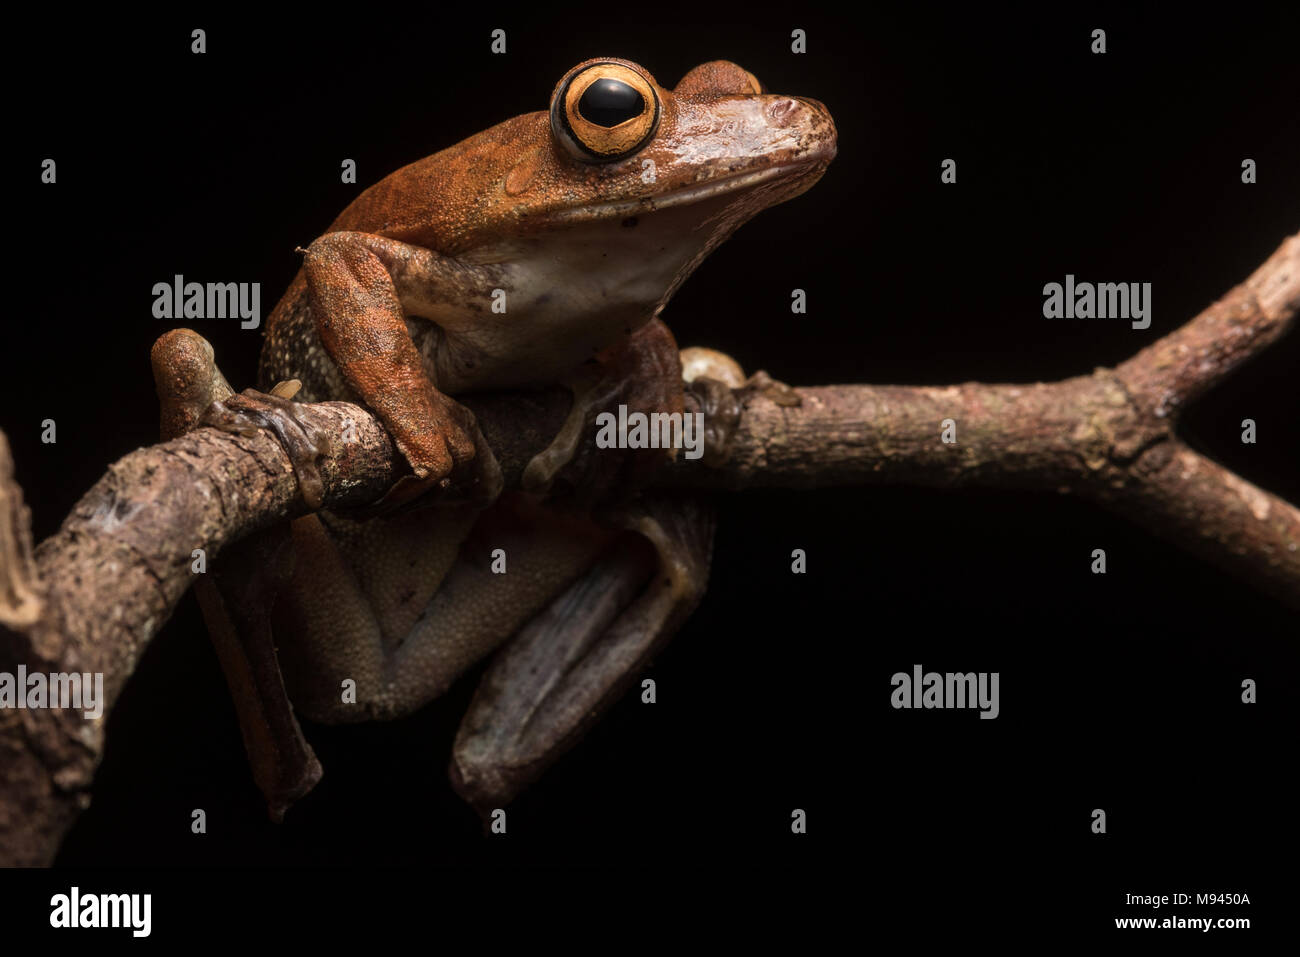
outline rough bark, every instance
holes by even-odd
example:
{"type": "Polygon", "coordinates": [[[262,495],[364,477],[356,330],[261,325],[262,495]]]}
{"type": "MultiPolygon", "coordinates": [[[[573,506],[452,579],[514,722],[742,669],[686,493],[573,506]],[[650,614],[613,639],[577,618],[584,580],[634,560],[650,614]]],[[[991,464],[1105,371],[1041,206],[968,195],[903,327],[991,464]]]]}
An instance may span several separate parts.
{"type": "MultiPolygon", "coordinates": [[[[728,462],[717,469],[681,459],[658,476],[663,484],[720,489],[896,484],[1057,489],[1105,504],[1300,608],[1300,510],[1194,452],[1175,436],[1178,413],[1194,398],[1292,328],[1300,301],[1300,236],[1292,236],[1245,282],[1190,322],[1115,368],[1049,384],[924,387],[846,385],[800,389],[801,407],[777,405],[759,393],[747,394],[728,462]],[[940,441],[941,422],[956,423],[957,443],[940,441]]],[[[257,529],[304,510],[288,458],[270,433],[242,437],[207,428],[121,458],[81,500],[56,534],[33,551],[27,514],[13,476],[7,445],[0,434],[0,671],[103,672],[106,710],[98,721],[56,709],[0,710],[0,864],[48,864],[78,812],[87,806],[107,715],[145,647],[192,581],[193,550],[203,548],[209,562],[227,545],[257,529]]],[[[369,413],[345,402],[304,406],[304,416],[333,436],[355,432],[321,463],[326,508],[357,506],[376,500],[404,469],[385,431],[369,413]]],[[[517,484],[525,462],[549,443],[568,409],[566,394],[553,392],[476,397],[467,401],[502,464],[508,486],[517,484]]]]}

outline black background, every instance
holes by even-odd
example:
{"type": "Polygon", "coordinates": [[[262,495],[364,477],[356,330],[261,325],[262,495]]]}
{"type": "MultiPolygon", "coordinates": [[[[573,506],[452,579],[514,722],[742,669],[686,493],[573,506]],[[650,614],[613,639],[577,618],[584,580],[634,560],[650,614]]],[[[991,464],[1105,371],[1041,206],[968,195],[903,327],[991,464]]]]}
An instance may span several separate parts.
{"type": "MultiPolygon", "coordinates": [[[[773,90],[822,99],[839,126],[839,157],[810,193],[758,216],[710,258],[663,313],[682,345],[711,345],[793,384],[1048,381],[1116,363],[1190,318],[1245,277],[1300,225],[1299,69],[1280,18],[1100,10],[832,15],[814,9],[570,6],[455,13],[444,7],[237,18],[204,13],[64,26],[51,16],[21,39],[42,66],[20,84],[10,182],[22,209],[0,365],[4,426],[41,540],[113,460],[157,438],[148,346],[172,324],[151,318],[155,281],[261,281],[265,315],[298,267],[297,255],[358,191],[391,171],[515,114],[545,108],[553,84],[574,63],[601,54],[635,59],[667,86],[706,59],[736,59],[773,90]],[[1071,272],[1081,280],[1152,282],[1155,320],[1146,332],[1121,321],[1045,321],[1041,287],[1071,272]],[[38,183],[42,158],[58,160],[58,185],[38,183]],[[357,160],[359,186],[338,182],[342,158],[357,160]],[[793,287],[808,290],[809,314],[789,314],[793,287]],[[789,53],[791,28],[808,30],[808,54],[789,53]],[[208,54],[189,53],[192,27],[208,30],[208,54]],[[493,28],[508,31],[508,55],[488,53],[493,28]],[[957,159],[958,185],[940,185],[939,163],[957,159]],[[1091,55],[1089,33],[1106,28],[1109,53],[1091,55]],[[39,443],[42,419],[58,421],[58,444],[39,443]],[[1259,183],[1240,183],[1242,158],[1257,160],[1259,183]]],[[[803,881],[848,869],[845,880],[883,882],[867,905],[895,918],[982,910],[994,940],[1012,921],[1064,919],[1085,930],[1140,911],[1122,907],[1123,893],[1249,891],[1253,918],[1279,903],[1273,867],[1294,851],[1292,772],[1300,686],[1294,613],[1126,521],[1065,497],[1015,492],[867,489],[734,495],[725,499],[707,600],[653,667],[660,703],[648,708],[632,695],[510,810],[508,837],[488,837],[445,780],[449,745],[475,676],[415,717],[383,726],[305,727],[326,770],[323,783],[278,826],[269,824],[247,768],[232,708],[192,596],[152,644],[114,712],[94,802],[67,839],[59,865],[588,865],[650,869],[791,864],[803,881]],[[1001,716],[891,710],[889,676],[918,662],[928,670],[1001,672],[1001,716]],[[1240,704],[1242,678],[1260,682],[1260,704],[1240,704]],[[793,807],[809,811],[809,834],[789,833],[793,807]],[[1090,575],[1090,551],[1106,548],[1109,574],[1090,575]],[[1107,809],[1109,834],[1090,834],[1090,811],[1107,809]],[[189,833],[191,809],[207,810],[208,835],[189,833]],[[808,575],[788,571],[794,547],[808,551],[808,575]]],[[[1182,431],[1196,446],[1264,488],[1300,502],[1295,335],[1247,366],[1188,413],[1182,431]],[[1244,417],[1258,421],[1258,445],[1238,441],[1244,417]]],[[[252,384],[261,336],[229,320],[194,320],[236,388],[252,384]]]]}

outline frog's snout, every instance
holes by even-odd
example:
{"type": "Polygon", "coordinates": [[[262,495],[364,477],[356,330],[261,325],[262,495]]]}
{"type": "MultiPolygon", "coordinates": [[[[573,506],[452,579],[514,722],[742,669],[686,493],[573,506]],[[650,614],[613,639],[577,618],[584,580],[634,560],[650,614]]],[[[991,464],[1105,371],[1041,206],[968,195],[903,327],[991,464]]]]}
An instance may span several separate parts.
{"type": "Polygon", "coordinates": [[[770,101],[765,108],[766,120],[772,127],[797,131],[802,147],[801,151],[810,159],[828,162],[837,154],[837,132],[832,118],[824,104],[815,99],[795,96],[770,96],[770,101]]]}

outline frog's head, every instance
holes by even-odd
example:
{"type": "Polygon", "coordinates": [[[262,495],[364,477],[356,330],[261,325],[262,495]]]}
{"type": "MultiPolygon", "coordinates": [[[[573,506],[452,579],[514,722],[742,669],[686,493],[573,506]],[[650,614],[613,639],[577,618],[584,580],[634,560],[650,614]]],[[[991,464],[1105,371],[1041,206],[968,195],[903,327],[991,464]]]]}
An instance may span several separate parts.
{"type": "Polygon", "coordinates": [[[459,155],[442,168],[466,177],[463,189],[456,189],[458,211],[443,251],[490,259],[499,240],[562,236],[572,227],[587,238],[606,230],[622,244],[636,236],[643,249],[668,237],[675,237],[691,268],[730,233],[761,210],[798,195],[816,182],[836,153],[836,130],[828,110],[816,100],[767,93],[753,75],[734,63],[718,60],[692,69],[672,91],[660,86],[646,69],[625,59],[599,58],[576,65],[556,84],[548,111],[528,114],[503,123],[453,148],[459,155]]]}
{"type": "Polygon", "coordinates": [[[756,76],[728,61],[709,62],[690,71],[672,92],[659,86],[649,72],[629,61],[607,58],[588,61],[570,70],[554,89],[548,116],[555,166],[592,191],[579,190],[571,203],[547,211],[555,219],[595,220],[643,214],[725,198],[724,206],[742,222],[760,210],[797,195],[817,181],[836,152],[836,132],[828,111],[818,101],[765,93],[756,76]]]}

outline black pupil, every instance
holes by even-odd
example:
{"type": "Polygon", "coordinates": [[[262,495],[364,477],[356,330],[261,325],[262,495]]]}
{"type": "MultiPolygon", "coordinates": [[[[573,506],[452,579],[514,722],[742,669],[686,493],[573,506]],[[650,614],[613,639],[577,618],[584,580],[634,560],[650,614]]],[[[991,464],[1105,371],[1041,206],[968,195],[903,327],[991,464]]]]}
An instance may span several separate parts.
{"type": "Polygon", "coordinates": [[[641,94],[631,86],[619,80],[607,77],[597,80],[587,87],[578,103],[578,111],[583,118],[592,123],[606,128],[610,128],[639,116],[645,111],[645,102],[641,94]]]}

